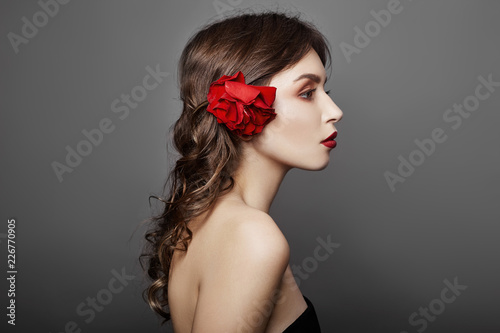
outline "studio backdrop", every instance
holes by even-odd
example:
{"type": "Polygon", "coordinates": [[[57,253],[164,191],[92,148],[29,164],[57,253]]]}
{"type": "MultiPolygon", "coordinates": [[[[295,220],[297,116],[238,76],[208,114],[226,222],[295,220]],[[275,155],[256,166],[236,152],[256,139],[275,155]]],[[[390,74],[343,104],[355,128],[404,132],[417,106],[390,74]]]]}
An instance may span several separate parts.
{"type": "Polygon", "coordinates": [[[286,177],[269,212],[288,240],[291,250],[290,264],[300,289],[314,303],[323,332],[466,333],[499,332],[500,269],[499,265],[500,131],[500,46],[498,42],[500,1],[431,0],[302,0],[76,1],[62,0],[10,1],[0,2],[1,67],[0,84],[0,199],[1,217],[0,238],[2,277],[1,287],[2,332],[172,332],[169,325],[160,328],[159,321],[140,296],[147,283],[138,262],[144,230],[139,224],[152,214],[147,197],[160,194],[168,172],[176,157],[171,145],[169,130],[182,111],[177,80],[177,62],[187,41],[200,27],[222,16],[250,8],[300,12],[302,18],[315,24],[329,40],[333,57],[326,88],[345,115],[337,125],[337,145],[326,168],[316,172],[293,169],[286,177]]]}

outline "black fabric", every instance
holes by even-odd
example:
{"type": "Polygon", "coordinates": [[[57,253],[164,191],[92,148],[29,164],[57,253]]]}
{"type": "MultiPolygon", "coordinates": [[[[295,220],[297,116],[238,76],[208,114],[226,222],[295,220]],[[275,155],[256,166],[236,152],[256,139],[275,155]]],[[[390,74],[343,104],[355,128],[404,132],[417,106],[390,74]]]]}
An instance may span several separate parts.
{"type": "Polygon", "coordinates": [[[289,326],[282,333],[321,333],[321,331],[316,313],[312,303],[310,301],[306,296],[303,296],[308,306],[300,316],[289,326]]]}

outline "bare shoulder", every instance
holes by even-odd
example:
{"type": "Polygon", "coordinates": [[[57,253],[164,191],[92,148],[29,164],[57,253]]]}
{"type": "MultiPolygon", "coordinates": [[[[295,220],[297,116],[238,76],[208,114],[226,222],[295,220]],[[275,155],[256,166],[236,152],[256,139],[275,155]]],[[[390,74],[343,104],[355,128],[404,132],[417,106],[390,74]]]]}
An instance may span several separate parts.
{"type": "Polygon", "coordinates": [[[243,205],[233,206],[221,225],[224,231],[220,234],[222,250],[231,252],[238,255],[241,259],[257,261],[268,261],[272,264],[279,264],[288,263],[290,251],[288,242],[276,223],[270,215],[254,208],[243,205]]]}
{"type": "MultiPolygon", "coordinates": [[[[193,326],[193,332],[208,332],[237,331],[240,324],[250,321],[249,316],[253,313],[262,313],[262,318],[254,329],[260,332],[265,328],[274,306],[273,300],[276,296],[285,271],[288,265],[290,252],[288,242],[272,218],[267,214],[247,206],[240,205],[232,207],[224,207],[224,216],[211,226],[209,233],[210,246],[205,246],[206,252],[202,255],[205,259],[193,326]],[[215,322],[212,318],[219,318],[215,322]]],[[[216,213],[212,218],[218,218],[216,213]]]]}
{"type": "Polygon", "coordinates": [[[254,263],[274,265],[278,269],[285,268],[288,264],[290,253],[289,245],[281,230],[271,216],[267,213],[238,202],[227,202],[219,206],[205,219],[195,227],[196,254],[194,263],[200,270],[200,276],[205,277],[210,276],[210,272],[220,272],[221,267],[232,267],[235,260],[246,262],[247,264],[254,263]]]}

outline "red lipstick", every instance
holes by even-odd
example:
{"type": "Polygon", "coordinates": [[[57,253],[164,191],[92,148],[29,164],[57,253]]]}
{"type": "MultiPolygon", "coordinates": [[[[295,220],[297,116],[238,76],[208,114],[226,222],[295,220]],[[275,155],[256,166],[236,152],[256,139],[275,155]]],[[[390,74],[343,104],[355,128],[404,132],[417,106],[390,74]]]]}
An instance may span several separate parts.
{"type": "Polygon", "coordinates": [[[337,131],[334,131],[330,136],[321,142],[323,145],[329,148],[335,148],[335,147],[337,143],[333,140],[335,139],[337,135],[337,131]]]}

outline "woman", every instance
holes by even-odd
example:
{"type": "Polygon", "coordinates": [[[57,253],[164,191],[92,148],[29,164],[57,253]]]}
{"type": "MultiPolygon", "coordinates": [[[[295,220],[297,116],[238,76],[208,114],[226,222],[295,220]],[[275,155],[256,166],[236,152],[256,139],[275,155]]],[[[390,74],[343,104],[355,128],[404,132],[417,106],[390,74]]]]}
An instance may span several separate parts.
{"type": "Polygon", "coordinates": [[[342,112],[323,89],[326,81],[325,65],[331,61],[327,41],[314,26],[295,17],[280,12],[240,14],[206,26],[190,39],[181,56],[179,65],[180,94],[184,109],[174,128],[173,139],[180,156],[170,175],[170,190],[163,213],[153,219],[153,224],[146,236],[149,245],[143,255],[147,258],[147,271],[153,282],[146,291],[149,305],[167,321],[171,319],[175,332],[320,332],[314,307],[298,288],[289,265],[290,250],[287,241],[275,222],[268,214],[272,202],[285,175],[290,169],[321,170],[327,166],[331,149],[335,147],[336,124],[342,117],[342,112]]]}

